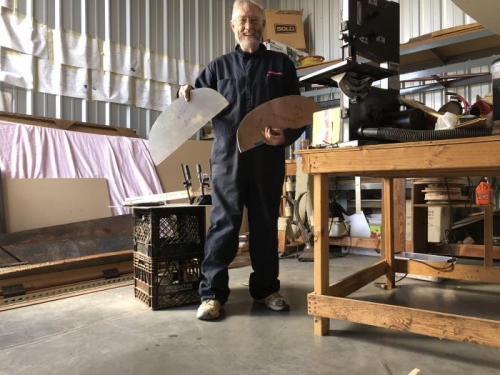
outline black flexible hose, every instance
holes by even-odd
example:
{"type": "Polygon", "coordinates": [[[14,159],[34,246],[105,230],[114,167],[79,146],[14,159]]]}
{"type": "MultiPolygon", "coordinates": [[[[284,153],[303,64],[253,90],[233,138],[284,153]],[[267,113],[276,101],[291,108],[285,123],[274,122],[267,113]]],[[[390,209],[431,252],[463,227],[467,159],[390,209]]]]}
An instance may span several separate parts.
{"type": "Polygon", "coordinates": [[[492,135],[492,129],[479,129],[475,128],[471,129],[460,129],[438,130],[416,130],[381,127],[379,128],[360,128],[358,131],[358,135],[364,138],[372,138],[380,140],[387,140],[405,142],[440,140],[456,138],[466,138],[486,136],[492,135]]]}

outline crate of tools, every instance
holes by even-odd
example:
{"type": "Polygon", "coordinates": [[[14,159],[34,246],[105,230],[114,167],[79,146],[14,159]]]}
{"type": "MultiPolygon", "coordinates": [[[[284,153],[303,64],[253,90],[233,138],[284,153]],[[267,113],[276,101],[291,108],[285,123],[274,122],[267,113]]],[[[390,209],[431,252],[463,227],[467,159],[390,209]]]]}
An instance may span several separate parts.
{"type": "Polygon", "coordinates": [[[205,238],[205,206],[176,205],[152,207],[134,207],[134,263],[135,297],[145,303],[154,310],[167,308],[199,302],[198,288],[201,278],[201,263],[203,259],[205,238]]]}

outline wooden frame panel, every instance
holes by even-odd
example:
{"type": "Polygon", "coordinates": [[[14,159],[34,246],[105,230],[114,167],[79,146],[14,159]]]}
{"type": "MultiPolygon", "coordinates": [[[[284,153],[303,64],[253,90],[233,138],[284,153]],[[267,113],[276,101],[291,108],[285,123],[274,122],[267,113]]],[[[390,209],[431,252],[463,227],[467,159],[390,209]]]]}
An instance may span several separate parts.
{"type": "Polygon", "coordinates": [[[316,295],[312,293],[308,295],[310,315],[346,320],[351,322],[360,323],[373,326],[411,332],[428,336],[467,342],[496,347],[500,347],[500,322],[491,320],[474,318],[445,313],[435,312],[412,308],[357,300],[345,298],[316,295]]]}
{"type": "MultiPolygon", "coordinates": [[[[344,298],[385,273],[387,288],[393,288],[395,271],[463,280],[500,283],[500,269],[493,268],[492,232],[493,210],[491,206],[485,206],[485,236],[484,267],[455,265],[448,270],[431,268],[419,262],[394,259],[395,247],[404,241],[404,210],[400,206],[402,190],[402,179],[413,177],[453,177],[491,175],[500,174],[500,136],[474,138],[329,149],[313,149],[297,151],[303,158],[303,170],[314,175],[314,211],[315,234],[314,241],[314,292],[308,295],[308,313],[314,316],[314,334],[323,335],[329,332],[330,318],[341,319],[375,326],[407,331],[436,337],[500,347],[500,321],[496,321],[357,300],[344,298]],[[336,175],[382,177],[382,202],[383,206],[382,225],[381,261],[329,286],[328,232],[327,227],[328,177],[331,173],[336,175]]],[[[413,241],[414,250],[421,243],[413,241]]]]}

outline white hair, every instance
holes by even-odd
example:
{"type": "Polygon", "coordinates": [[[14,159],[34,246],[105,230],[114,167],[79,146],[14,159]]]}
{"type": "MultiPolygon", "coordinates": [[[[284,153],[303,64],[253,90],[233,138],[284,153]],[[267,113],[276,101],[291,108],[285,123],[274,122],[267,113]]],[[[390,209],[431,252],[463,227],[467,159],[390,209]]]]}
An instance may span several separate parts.
{"type": "Polygon", "coordinates": [[[264,5],[262,1],[263,0],[235,0],[233,6],[233,11],[232,18],[233,20],[235,16],[235,12],[236,8],[246,4],[251,4],[255,5],[259,7],[262,13],[262,17],[264,15],[263,10],[264,12],[264,5]]]}

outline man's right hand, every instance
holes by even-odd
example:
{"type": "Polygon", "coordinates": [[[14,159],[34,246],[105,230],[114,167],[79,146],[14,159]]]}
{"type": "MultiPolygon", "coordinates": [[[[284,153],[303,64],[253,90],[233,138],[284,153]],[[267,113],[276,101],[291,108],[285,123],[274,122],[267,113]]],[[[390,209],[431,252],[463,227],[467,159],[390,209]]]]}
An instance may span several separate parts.
{"type": "Polygon", "coordinates": [[[190,91],[194,89],[193,88],[191,85],[184,85],[180,87],[179,92],[179,97],[184,97],[186,101],[190,101],[190,91]]]}

